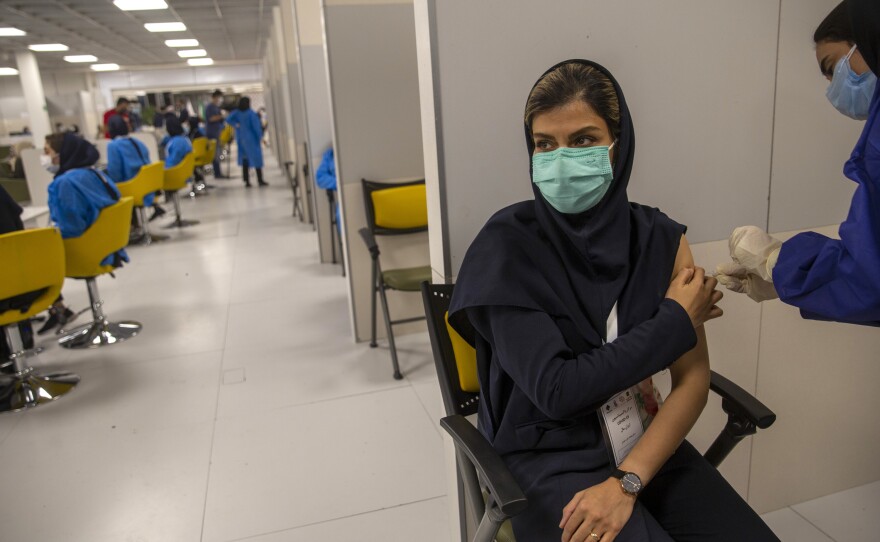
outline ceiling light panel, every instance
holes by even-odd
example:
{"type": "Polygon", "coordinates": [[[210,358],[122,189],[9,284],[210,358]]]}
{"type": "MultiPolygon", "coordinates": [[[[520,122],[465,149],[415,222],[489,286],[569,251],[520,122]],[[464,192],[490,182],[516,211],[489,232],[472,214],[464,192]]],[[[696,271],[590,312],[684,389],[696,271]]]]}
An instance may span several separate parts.
{"type": "Polygon", "coordinates": [[[28,48],[33,51],[38,52],[44,52],[65,51],[69,50],[69,47],[63,44],[57,43],[52,43],[48,44],[37,44],[29,45],[28,48]]]}
{"type": "Polygon", "coordinates": [[[0,30],[0,37],[6,37],[23,36],[27,33],[17,28],[12,27],[2,27],[0,30]]]}
{"type": "Polygon", "coordinates": [[[78,63],[95,62],[99,59],[92,55],[71,55],[69,56],[65,56],[64,60],[71,63],[78,63]]]}
{"type": "Polygon", "coordinates": [[[16,75],[19,73],[18,70],[10,67],[0,67],[0,76],[5,76],[16,75]]]}
{"type": "Polygon", "coordinates": [[[94,64],[89,67],[94,71],[115,71],[120,69],[120,65],[113,63],[106,64],[94,64]]]}
{"type": "Polygon", "coordinates": [[[168,22],[164,23],[148,23],[143,26],[150,32],[171,32],[186,31],[186,26],[181,22],[168,22]]]}
{"type": "Polygon", "coordinates": [[[173,39],[171,40],[166,40],[165,43],[166,46],[174,48],[179,47],[198,47],[199,43],[197,39],[173,39]]]}
{"type": "Polygon", "coordinates": [[[120,9],[124,11],[152,10],[167,9],[169,8],[165,0],[114,0],[114,4],[120,9]]]}
{"type": "Polygon", "coordinates": [[[191,58],[186,62],[191,66],[206,66],[214,64],[213,58],[191,58]]]}
{"type": "Polygon", "coordinates": [[[203,57],[208,55],[205,49],[193,49],[191,50],[184,50],[178,51],[178,55],[183,58],[203,57]]]}

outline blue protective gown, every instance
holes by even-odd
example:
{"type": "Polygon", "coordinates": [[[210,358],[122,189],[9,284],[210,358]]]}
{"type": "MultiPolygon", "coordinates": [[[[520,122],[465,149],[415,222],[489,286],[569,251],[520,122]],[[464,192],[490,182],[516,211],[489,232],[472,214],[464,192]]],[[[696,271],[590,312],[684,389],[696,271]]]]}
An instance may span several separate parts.
{"type": "Polygon", "coordinates": [[[243,160],[247,158],[249,167],[259,168],[263,168],[263,160],[261,144],[262,136],[262,129],[260,119],[256,112],[250,109],[243,111],[236,109],[230,113],[226,119],[226,122],[235,128],[235,138],[238,144],[238,165],[243,165],[243,160]]]}
{"type": "MultiPolygon", "coordinates": [[[[316,183],[319,188],[326,190],[331,190],[335,191],[337,188],[337,183],[335,167],[334,152],[332,147],[323,153],[321,162],[316,172],[316,183]]],[[[335,211],[336,217],[336,224],[337,230],[341,228],[339,217],[339,204],[337,203],[335,211]]]]}
{"type": "Polygon", "coordinates": [[[180,164],[188,153],[192,152],[192,145],[189,139],[183,135],[179,135],[177,136],[169,137],[165,145],[166,158],[165,159],[165,168],[168,169],[180,164]]]}
{"type": "MultiPolygon", "coordinates": [[[[60,231],[63,238],[73,238],[81,236],[97,219],[102,208],[115,204],[121,196],[114,183],[105,178],[106,184],[100,178],[101,173],[91,168],[79,168],[70,170],[55,178],[48,186],[48,205],[51,219],[60,231]],[[111,198],[110,190],[116,196],[111,198]]],[[[102,259],[101,265],[113,265],[113,253],[102,259]]],[[[129,261],[124,249],[117,252],[125,263],[129,261]]]]}
{"type": "Polygon", "coordinates": [[[782,301],[799,308],[803,318],[880,326],[880,214],[880,86],[873,99],[869,115],[861,136],[844,168],[845,176],[859,184],[854,194],[848,216],[839,229],[840,240],[832,239],[814,232],[802,233],[783,243],[773,274],[774,285],[782,301]]]}
{"type": "MultiPolygon", "coordinates": [[[[126,137],[117,137],[108,144],[107,151],[107,173],[112,180],[117,183],[125,182],[135,177],[142,166],[151,163],[148,149],[142,142],[134,138],[126,137]]],[[[151,194],[144,197],[144,205],[149,208],[152,204],[155,195],[151,194]]]]}

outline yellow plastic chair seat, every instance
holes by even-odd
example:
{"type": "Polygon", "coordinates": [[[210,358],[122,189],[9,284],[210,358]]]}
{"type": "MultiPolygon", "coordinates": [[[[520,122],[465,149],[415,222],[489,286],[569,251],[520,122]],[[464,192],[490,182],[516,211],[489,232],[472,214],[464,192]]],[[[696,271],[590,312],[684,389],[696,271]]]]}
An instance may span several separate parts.
{"type": "Polygon", "coordinates": [[[109,255],[123,248],[128,244],[131,221],[131,214],[134,202],[132,197],[125,197],[116,203],[101,210],[97,220],[80,237],[64,239],[64,246],[66,265],[65,276],[73,278],[88,278],[111,272],[114,268],[108,265],[102,266],[100,262],[109,255]]]}
{"type": "Polygon", "coordinates": [[[144,205],[144,197],[152,193],[163,189],[164,175],[164,164],[161,162],[154,162],[142,167],[136,176],[128,181],[116,184],[122,196],[132,198],[134,206],[141,207],[144,205]]]}
{"type": "Polygon", "coordinates": [[[193,149],[193,154],[195,158],[195,166],[200,167],[212,162],[213,157],[211,156],[209,160],[210,143],[213,142],[205,138],[198,138],[192,141],[193,149]]]}
{"type": "Polygon", "coordinates": [[[195,165],[194,158],[194,153],[189,152],[179,164],[170,168],[164,170],[164,178],[163,189],[167,191],[176,191],[185,188],[187,184],[187,180],[193,176],[193,170],[195,165]]]}
{"type": "Polygon", "coordinates": [[[428,223],[426,199],[426,185],[422,183],[378,190],[373,191],[370,195],[372,199],[375,216],[374,221],[376,227],[390,229],[408,229],[426,227],[428,223]]]}
{"type": "Polygon", "coordinates": [[[233,138],[234,130],[231,125],[226,124],[220,134],[219,139],[221,145],[226,145],[231,142],[232,138],[233,138]]]}
{"type": "Polygon", "coordinates": [[[64,279],[64,248],[60,233],[55,228],[40,228],[13,232],[0,235],[0,261],[5,262],[0,267],[0,301],[24,294],[45,289],[31,304],[27,311],[11,310],[0,313],[0,327],[25,320],[51,306],[59,295],[64,279]]]}
{"type": "Polygon", "coordinates": [[[389,287],[396,290],[405,291],[419,291],[421,282],[431,280],[432,271],[430,266],[421,266],[420,267],[393,269],[382,272],[382,278],[384,283],[389,287]]]}

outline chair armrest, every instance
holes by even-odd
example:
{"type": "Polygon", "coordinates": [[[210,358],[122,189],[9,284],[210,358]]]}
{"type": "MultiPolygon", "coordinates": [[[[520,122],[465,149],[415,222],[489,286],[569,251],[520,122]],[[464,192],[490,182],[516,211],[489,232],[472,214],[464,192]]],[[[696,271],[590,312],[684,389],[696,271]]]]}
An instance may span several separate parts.
{"type": "Polygon", "coordinates": [[[460,415],[446,416],[440,420],[441,425],[450,435],[453,439],[457,448],[467,456],[485,483],[491,495],[504,515],[511,517],[520,513],[527,507],[528,503],[526,498],[516,481],[498,454],[475,427],[464,417],[460,415]]]}
{"type": "Polygon", "coordinates": [[[379,256],[380,252],[374,236],[368,228],[362,228],[358,231],[364,241],[371,255],[372,259],[376,260],[379,256]]]}
{"type": "Polygon", "coordinates": [[[736,384],[712,370],[710,384],[710,389],[722,398],[722,407],[725,412],[731,415],[743,418],[760,429],[767,429],[776,421],[776,415],[767,407],[756,398],[736,384]]]}

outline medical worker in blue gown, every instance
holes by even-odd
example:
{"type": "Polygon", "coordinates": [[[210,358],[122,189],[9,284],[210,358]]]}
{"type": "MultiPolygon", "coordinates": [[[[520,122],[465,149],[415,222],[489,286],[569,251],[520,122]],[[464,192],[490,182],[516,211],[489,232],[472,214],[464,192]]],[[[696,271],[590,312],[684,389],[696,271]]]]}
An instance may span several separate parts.
{"type": "MultiPolygon", "coordinates": [[[[65,239],[79,237],[97,220],[101,209],[117,202],[120,197],[119,191],[113,182],[93,167],[100,156],[95,146],[75,134],[53,134],[46,137],[45,152],[59,168],[54,179],[48,186],[48,205],[51,219],[65,239]]],[[[100,264],[119,266],[130,260],[123,249],[105,256],[100,264]]]]}
{"type": "Polygon", "coordinates": [[[758,302],[778,297],[784,302],[799,308],[803,318],[880,326],[880,95],[876,89],[877,76],[880,72],[880,3],[875,0],[844,0],[820,25],[814,37],[820,69],[831,80],[826,95],[838,111],[852,118],[866,121],[862,134],[844,167],[844,175],[857,184],[848,216],[839,229],[840,241],[812,232],[801,233],[783,243],[753,225],[735,229],[729,242],[733,262],[717,266],[718,280],[730,290],[744,293],[758,302]]]}
{"type": "Polygon", "coordinates": [[[226,122],[235,129],[235,138],[238,143],[238,163],[243,169],[243,180],[246,187],[250,187],[249,176],[249,168],[252,167],[256,169],[257,178],[259,186],[267,186],[268,183],[264,182],[262,173],[263,159],[261,147],[262,133],[262,128],[259,115],[250,108],[250,98],[242,97],[239,101],[238,107],[227,116],[226,122]]]}

